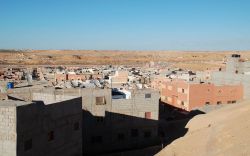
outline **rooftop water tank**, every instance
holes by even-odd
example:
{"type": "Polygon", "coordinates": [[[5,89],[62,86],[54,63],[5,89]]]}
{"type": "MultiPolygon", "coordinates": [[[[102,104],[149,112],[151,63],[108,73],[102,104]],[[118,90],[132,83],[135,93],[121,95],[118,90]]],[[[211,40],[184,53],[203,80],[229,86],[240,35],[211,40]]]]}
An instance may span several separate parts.
{"type": "Polygon", "coordinates": [[[7,85],[7,89],[13,89],[14,87],[14,82],[8,82],[7,85]]]}

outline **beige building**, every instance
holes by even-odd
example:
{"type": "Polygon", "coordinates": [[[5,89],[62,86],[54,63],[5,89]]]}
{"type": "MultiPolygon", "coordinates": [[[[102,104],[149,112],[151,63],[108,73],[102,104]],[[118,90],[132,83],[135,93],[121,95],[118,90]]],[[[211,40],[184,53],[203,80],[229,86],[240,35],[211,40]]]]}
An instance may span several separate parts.
{"type": "Polygon", "coordinates": [[[121,151],[127,149],[142,148],[150,145],[154,145],[159,142],[158,133],[158,123],[159,101],[159,92],[147,89],[139,90],[131,90],[131,98],[112,99],[112,94],[111,89],[82,89],[83,107],[83,149],[83,154],[96,154],[108,152],[121,151]]]}
{"type": "Polygon", "coordinates": [[[46,103],[39,101],[27,102],[15,100],[0,101],[0,155],[3,156],[82,156],[82,139],[78,139],[82,137],[82,119],[81,98],[74,98],[61,101],[57,101],[46,103]]]}
{"type": "MultiPolygon", "coordinates": [[[[95,155],[145,147],[158,144],[159,143],[158,132],[159,93],[160,92],[149,89],[123,91],[124,95],[129,93],[129,96],[117,96],[125,98],[118,98],[114,99],[114,94],[111,89],[65,89],[57,90],[50,88],[46,89],[28,88],[14,89],[10,98],[15,99],[19,99],[27,101],[34,101],[36,102],[19,102],[22,104],[12,104],[11,107],[20,113],[13,113],[15,126],[19,126],[10,134],[18,137],[12,142],[14,146],[9,146],[9,142],[5,143],[8,148],[17,148],[13,150],[22,155],[35,155],[39,154],[49,156],[55,155],[66,156],[81,155],[83,150],[83,155],[95,155]],[[36,101],[44,101],[44,104],[36,101]]],[[[10,119],[7,117],[6,122],[10,119]]],[[[2,134],[6,135],[6,132],[2,134]]],[[[1,142],[5,142],[3,139],[1,142]]]]}

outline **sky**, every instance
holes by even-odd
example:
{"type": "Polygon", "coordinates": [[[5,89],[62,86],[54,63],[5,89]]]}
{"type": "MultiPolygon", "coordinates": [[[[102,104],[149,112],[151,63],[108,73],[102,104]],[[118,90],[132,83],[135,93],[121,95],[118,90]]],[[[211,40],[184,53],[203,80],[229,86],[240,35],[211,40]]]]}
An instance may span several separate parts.
{"type": "Polygon", "coordinates": [[[0,0],[0,49],[75,49],[98,50],[212,50],[250,50],[250,0],[0,0]]]}

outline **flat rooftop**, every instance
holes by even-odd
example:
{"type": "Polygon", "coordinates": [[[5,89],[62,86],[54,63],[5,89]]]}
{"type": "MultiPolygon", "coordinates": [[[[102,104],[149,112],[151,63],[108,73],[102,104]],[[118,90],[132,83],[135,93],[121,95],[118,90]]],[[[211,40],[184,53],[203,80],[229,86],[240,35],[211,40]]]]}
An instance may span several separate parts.
{"type": "Polygon", "coordinates": [[[16,107],[25,105],[34,104],[34,102],[19,101],[13,100],[7,100],[5,101],[0,101],[0,107],[16,107]]]}

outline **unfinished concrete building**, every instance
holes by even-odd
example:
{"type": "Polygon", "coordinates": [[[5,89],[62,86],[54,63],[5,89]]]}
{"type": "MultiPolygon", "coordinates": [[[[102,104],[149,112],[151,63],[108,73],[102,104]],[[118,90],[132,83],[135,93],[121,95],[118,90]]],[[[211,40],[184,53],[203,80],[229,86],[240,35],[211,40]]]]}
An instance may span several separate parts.
{"type": "Polygon", "coordinates": [[[250,97],[250,61],[249,61],[242,59],[240,55],[236,54],[232,54],[232,55],[228,57],[226,64],[226,69],[224,70],[212,72],[211,75],[212,82],[218,85],[231,85],[236,84],[234,85],[242,84],[244,89],[244,99],[249,99],[250,97]]]}
{"type": "Polygon", "coordinates": [[[148,89],[138,90],[131,90],[131,98],[112,99],[112,94],[111,89],[82,89],[83,107],[83,146],[83,150],[84,154],[98,154],[108,152],[112,152],[119,151],[127,149],[131,149],[145,147],[151,145],[155,145],[159,141],[157,133],[158,131],[158,123],[159,101],[159,92],[148,89]]]}
{"type": "MultiPolygon", "coordinates": [[[[16,99],[19,96],[11,97],[15,100],[0,101],[0,155],[7,156],[58,156],[56,155],[65,156],[82,156],[82,119],[81,98],[71,98],[61,101],[49,100],[45,102],[39,101],[27,102],[16,99]]],[[[39,96],[43,99],[42,95],[39,96]]]]}

